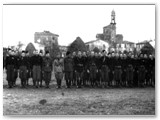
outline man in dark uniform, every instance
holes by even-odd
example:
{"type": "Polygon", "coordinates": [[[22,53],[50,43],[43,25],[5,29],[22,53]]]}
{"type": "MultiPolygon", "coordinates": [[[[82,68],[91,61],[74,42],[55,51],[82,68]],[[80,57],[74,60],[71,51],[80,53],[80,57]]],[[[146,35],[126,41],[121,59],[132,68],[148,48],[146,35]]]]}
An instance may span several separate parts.
{"type": "Polygon", "coordinates": [[[127,58],[127,65],[128,63],[127,68],[127,73],[126,71],[127,75],[127,85],[128,87],[132,87],[133,83],[133,67],[134,59],[134,55],[129,56],[131,55],[129,55],[127,58]]]}
{"type": "Polygon", "coordinates": [[[133,81],[134,79],[133,83],[133,86],[136,87],[138,87],[138,70],[139,64],[138,59],[138,55],[135,55],[133,62],[134,61],[133,63],[134,71],[133,81]]]}
{"type": "Polygon", "coordinates": [[[45,82],[46,88],[49,88],[49,85],[51,80],[52,66],[52,60],[50,56],[49,51],[46,51],[46,54],[43,59],[43,64],[42,69],[44,77],[43,77],[45,82]]]}
{"type": "Polygon", "coordinates": [[[88,62],[88,58],[85,51],[84,53],[83,51],[82,57],[84,65],[84,69],[83,82],[83,86],[85,87],[86,86],[86,82],[88,78],[87,66],[88,62]]]}
{"type": "Polygon", "coordinates": [[[125,87],[126,87],[126,82],[127,84],[126,77],[127,73],[126,75],[127,68],[127,64],[128,66],[127,61],[127,55],[125,54],[123,54],[121,58],[122,64],[121,62],[122,66],[122,86],[125,87]]]}
{"type": "Polygon", "coordinates": [[[84,68],[84,61],[83,60],[81,51],[78,51],[78,56],[76,57],[75,64],[75,70],[76,74],[77,86],[78,88],[82,88],[81,87],[83,76],[83,74],[84,70],[83,72],[84,68]]]}
{"type": "Polygon", "coordinates": [[[19,66],[20,54],[19,56],[18,51],[14,51],[13,54],[13,55],[15,59],[15,62],[16,60],[14,67],[15,65],[14,74],[14,79],[13,86],[16,86],[16,81],[18,76],[19,70],[19,66]]]}
{"type": "Polygon", "coordinates": [[[111,54],[111,58],[109,58],[110,70],[109,75],[109,79],[111,82],[111,86],[114,86],[115,84],[114,74],[115,70],[115,53],[113,51],[111,54]]]}
{"type": "Polygon", "coordinates": [[[22,52],[19,62],[19,67],[20,65],[19,70],[19,75],[21,80],[21,84],[22,88],[25,88],[26,87],[27,79],[27,62],[28,62],[26,57],[25,56],[25,51],[22,51],[22,52]]]}
{"type": "Polygon", "coordinates": [[[145,72],[146,72],[145,78],[145,82],[146,86],[151,86],[151,73],[152,69],[150,63],[151,65],[151,62],[147,54],[144,54],[145,66],[144,64],[145,68],[145,72]]]}
{"type": "MultiPolygon", "coordinates": [[[[41,76],[40,83],[40,87],[42,87],[43,82],[44,78],[44,74],[42,73],[42,69],[41,71],[41,76]]],[[[43,61],[44,56],[43,52],[44,51],[40,50],[39,54],[42,58],[43,61]]],[[[42,65],[41,66],[42,68],[42,65]]]]}
{"type": "Polygon", "coordinates": [[[96,79],[96,83],[97,87],[100,87],[101,85],[101,67],[100,69],[101,65],[100,60],[102,56],[101,53],[97,53],[99,54],[95,55],[96,60],[97,72],[96,79]]]}
{"type": "Polygon", "coordinates": [[[72,53],[73,65],[73,78],[71,82],[72,87],[73,86],[76,86],[77,85],[76,74],[76,69],[75,71],[76,67],[75,62],[77,57],[76,52],[74,52],[72,53]]]}
{"type": "Polygon", "coordinates": [[[91,51],[91,55],[88,59],[88,63],[89,61],[88,66],[89,64],[89,69],[90,77],[91,87],[95,87],[96,78],[97,72],[96,57],[95,59],[94,51],[91,51]]]}
{"type": "Polygon", "coordinates": [[[106,87],[109,86],[109,73],[108,60],[109,60],[107,56],[106,57],[106,52],[104,49],[102,52],[102,57],[100,58],[101,68],[100,66],[101,70],[101,74],[102,82],[102,87],[106,87]]]}
{"type": "Polygon", "coordinates": [[[15,65],[16,61],[14,56],[12,55],[14,54],[12,50],[9,50],[9,54],[6,58],[6,63],[7,77],[8,84],[9,88],[12,88],[14,84],[14,73],[15,65]]]}
{"type": "Polygon", "coordinates": [[[33,56],[32,56],[31,60],[33,68],[33,82],[35,87],[38,88],[39,87],[39,83],[41,79],[41,74],[42,60],[43,62],[42,58],[38,53],[38,51],[35,51],[35,55],[33,56]]]}
{"type": "Polygon", "coordinates": [[[121,87],[121,83],[122,79],[121,77],[122,71],[121,64],[121,60],[119,56],[119,53],[116,53],[116,57],[114,62],[115,66],[114,77],[115,82],[117,87],[121,87]]]}
{"type": "Polygon", "coordinates": [[[138,75],[138,82],[140,87],[144,87],[145,83],[145,76],[146,72],[145,67],[145,62],[143,54],[140,54],[140,56],[139,60],[138,60],[140,65],[139,66],[138,72],[139,70],[138,75]]]}
{"type": "Polygon", "coordinates": [[[31,67],[31,58],[28,51],[26,51],[26,57],[27,61],[26,66],[27,64],[27,83],[25,84],[29,85],[29,78],[31,78],[31,70],[32,72],[31,67]]]}
{"type": "Polygon", "coordinates": [[[64,59],[64,67],[65,77],[67,88],[70,88],[71,86],[71,82],[73,78],[73,67],[74,63],[72,57],[71,58],[71,53],[68,51],[67,50],[66,57],[64,59]]]}

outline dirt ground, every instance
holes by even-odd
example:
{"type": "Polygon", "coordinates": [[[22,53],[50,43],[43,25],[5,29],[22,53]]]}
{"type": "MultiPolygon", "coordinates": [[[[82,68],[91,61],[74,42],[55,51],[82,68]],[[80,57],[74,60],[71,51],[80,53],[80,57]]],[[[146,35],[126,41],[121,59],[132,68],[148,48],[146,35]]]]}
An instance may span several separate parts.
{"type": "MultiPolygon", "coordinates": [[[[55,82],[56,81],[52,81],[50,90],[45,88],[46,87],[40,88],[35,88],[29,85],[29,88],[25,89],[20,88],[20,81],[18,78],[17,83],[19,85],[12,89],[8,89],[6,81],[4,77],[3,84],[4,84],[3,88],[3,114],[6,115],[155,115],[155,89],[153,88],[97,88],[83,88],[79,89],[75,88],[70,89],[66,89],[64,85],[62,89],[56,89],[55,82]],[[39,102],[42,101],[41,100],[47,102],[43,104],[39,102]]],[[[63,80],[63,85],[65,84],[63,80]]],[[[32,81],[29,82],[32,84],[32,81]]]]}

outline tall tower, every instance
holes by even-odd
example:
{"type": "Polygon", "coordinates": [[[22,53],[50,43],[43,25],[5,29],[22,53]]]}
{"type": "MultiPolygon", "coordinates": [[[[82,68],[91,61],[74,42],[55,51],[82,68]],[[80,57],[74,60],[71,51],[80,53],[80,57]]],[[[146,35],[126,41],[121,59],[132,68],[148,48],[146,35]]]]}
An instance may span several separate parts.
{"type": "Polygon", "coordinates": [[[112,10],[111,15],[111,21],[110,26],[111,24],[111,41],[115,41],[116,39],[116,27],[115,16],[115,12],[116,11],[112,10]]]}
{"type": "Polygon", "coordinates": [[[116,24],[115,19],[115,12],[116,11],[112,10],[111,15],[111,24],[116,24]]]}

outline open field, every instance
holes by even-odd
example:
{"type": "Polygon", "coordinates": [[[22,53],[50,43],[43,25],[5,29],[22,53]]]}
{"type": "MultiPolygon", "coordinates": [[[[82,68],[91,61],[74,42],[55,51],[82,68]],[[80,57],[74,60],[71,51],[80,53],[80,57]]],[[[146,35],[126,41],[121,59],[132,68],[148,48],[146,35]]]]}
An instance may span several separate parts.
{"type": "MultiPolygon", "coordinates": [[[[7,86],[6,80],[3,80],[4,87],[3,92],[3,114],[6,115],[155,115],[155,89],[153,88],[97,88],[86,88],[76,89],[78,88],[66,89],[64,86],[60,89],[56,89],[55,82],[56,81],[52,81],[50,89],[42,88],[37,89],[31,86],[29,88],[25,89],[20,88],[19,79],[17,80],[18,86],[12,89],[8,89],[7,86]],[[41,105],[40,100],[46,100],[46,103],[42,104],[41,105]]],[[[63,84],[65,84],[63,80],[63,84]]],[[[32,84],[32,82],[29,83],[32,84]]]]}

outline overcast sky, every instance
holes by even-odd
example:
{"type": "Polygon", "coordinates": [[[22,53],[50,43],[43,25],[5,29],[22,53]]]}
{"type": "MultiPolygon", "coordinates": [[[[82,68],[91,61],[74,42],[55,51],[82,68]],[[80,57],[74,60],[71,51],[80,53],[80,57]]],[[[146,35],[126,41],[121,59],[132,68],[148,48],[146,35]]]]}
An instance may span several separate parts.
{"type": "Polygon", "coordinates": [[[59,35],[59,39],[58,41],[60,45],[66,45],[70,44],[74,40],[75,40],[77,36],[81,37],[84,42],[90,41],[96,39],[96,33],[103,33],[103,27],[110,24],[111,18],[111,12],[114,8],[116,15],[116,20],[117,34],[123,34],[123,39],[134,42],[139,42],[145,40],[155,39],[155,5],[3,5],[3,46],[8,47],[6,46],[17,45],[19,40],[25,44],[30,42],[34,42],[34,32],[42,32],[46,30],[59,35]]]}

